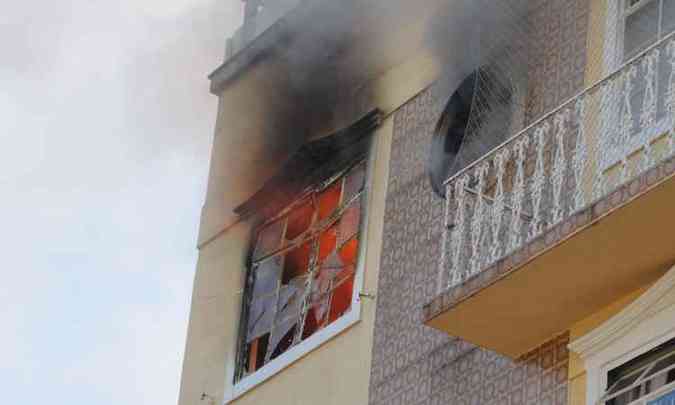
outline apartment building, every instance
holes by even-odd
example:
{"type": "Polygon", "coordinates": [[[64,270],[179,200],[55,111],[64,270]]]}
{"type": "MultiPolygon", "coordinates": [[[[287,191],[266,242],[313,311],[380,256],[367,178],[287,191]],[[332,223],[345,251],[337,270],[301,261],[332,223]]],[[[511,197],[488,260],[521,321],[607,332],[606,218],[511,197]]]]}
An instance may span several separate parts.
{"type": "Polygon", "coordinates": [[[211,89],[219,103],[206,202],[202,214],[199,249],[179,404],[447,404],[658,405],[675,403],[675,237],[669,236],[675,224],[675,0],[427,0],[423,2],[344,0],[245,0],[244,24],[227,43],[225,62],[210,75],[211,89]]]}

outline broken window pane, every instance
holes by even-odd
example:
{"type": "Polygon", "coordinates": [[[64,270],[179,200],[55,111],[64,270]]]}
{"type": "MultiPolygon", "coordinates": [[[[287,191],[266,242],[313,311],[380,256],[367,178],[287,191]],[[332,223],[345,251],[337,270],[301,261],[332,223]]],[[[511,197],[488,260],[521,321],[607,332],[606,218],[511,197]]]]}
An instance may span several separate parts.
{"type": "Polygon", "coordinates": [[[269,334],[267,334],[255,340],[249,345],[248,368],[248,372],[251,373],[262,367],[264,364],[265,355],[267,351],[268,344],[269,338],[269,334]]]}
{"type": "Polygon", "coordinates": [[[283,285],[280,290],[279,295],[277,315],[277,322],[289,318],[297,318],[300,314],[302,298],[304,294],[307,279],[306,275],[305,277],[300,277],[293,280],[287,285],[283,285]]]}
{"type": "Polygon", "coordinates": [[[338,244],[341,245],[358,233],[359,229],[361,211],[360,200],[355,200],[343,214],[339,222],[339,239],[338,244]]]}
{"type": "Polygon", "coordinates": [[[347,313],[351,307],[353,291],[353,285],[354,277],[352,276],[343,281],[340,285],[336,287],[332,294],[330,312],[328,321],[331,323],[338,319],[343,315],[347,313]]]}
{"type": "Polygon", "coordinates": [[[356,236],[352,238],[342,246],[339,252],[339,255],[345,266],[349,266],[353,267],[356,265],[358,254],[359,244],[359,240],[356,236]]]}
{"type": "Polygon", "coordinates": [[[254,260],[257,260],[273,252],[281,247],[282,236],[285,225],[285,220],[281,220],[267,226],[260,231],[254,254],[254,260]]]}
{"type": "Polygon", "coordinates": [[[659,20],[659,1],[653,1],[626,17],[625,23],[624,54],[626,60],[632,57],[640,51],[645,49],[657,39],[659,20]]]}
{"type": "Polygon", "coordinates": [[[321,297],[315,304],[311,309],[315,318],[317,322],[317,327],[320,329],[327,323],[330,306],[330,295],[326,294],[321,297]]]}
{"type": "Polygon", "coordinates": [[[324,319],[328,309],[330,293],[335,285],[335,280],[344,269],[344,265],[337,252],[333,251],[320,266],[318,271],[315,276],[314,282],[312,288],[311,304],[316,312],[316,318],[320,321],[324,319]]]}
{"type": "Polygon", "coordinates": [[[314,289],[313,293],[315,301],[330,292],[333,287],[333,283],[335,279],[344,269],[344,263],[335,250],[321,264],[314,283],[314,289]]]}
{"type": "Polygon", "coordinates": [[[306,316],[303,330],[302,341],[313,335],[316,331],[320,329],[320,325],[315,315],[315,308],[310,308],[306,316]]]}
{"type": "Polygon", "coordinates": [[[353,169],[324,189],[317,190],[305,200],[295,204],[284,218],[262,226],[253,249],[252,271],[253,281],[245,292],[247,305],[245,324],[248,328],[243,335],[241,348],[243,357],[237,379],[254,372],[290,349],[295,344],[312,336],[348,312],[351,308],[354,281],[359,244],[358,234],[361,216],[361,201],[359,196],[363,189],[365,178],[365,163],[353,169]]]}
{"type": "Polygon", "coordinates": [[[276,325],[271,335],[266,361],[272,360],[285,352],[292,346],[297,325],[297,319],[290,319],[282,322],[276,325]]]}
{"type": "Polygon", "coordinates": [[[348,202],[354,198],[358,193],[362,191],[365,183],[366,171],[366,164],[361,164],[356,167],[350,171],[345,179],[343,198],[344,203],[348,202]]]}
{"type": "Polygon", "coordinates": [[[281,272],[281,257],[274,257],[264,261],[256,265],[255,270],[255,279],[253,291],[253,296],[258,297],[275,292],[279,284],[281,272]]]}
{"type": "Polygon", "coordinates": [[[319,240],[319,246],[318,261],[323,262],[335,249],[337,245],[337,226],[333,226],[321,233],[319,240]]]}
{"type": "Polygon", "coordinates": [[[309,264],[312,246],[312,242],[309,241],[288,252],[285,257],[282,279],[282,284],[288,284],[293,279],[301,276],[307,273],[309,264]]]}
{"type": "Polygon", "coordinates": [[[293,240],[308,230],[312,222],[314,212],[314,208],[312,202],[308,200],[293,210],[288,216],[287,228],[285,238],[290,241],[293,240]]]}
{"type": "Polygon", "coordinates": [[[248,316],[248,324],[247,341],[249,342],[269,332],[273,322],[276,308],[277,298],[276,294],[255,298],[251,304],[248,316]]]}
{"type": "Polygon", "coordinates": [[[320,274],[328,278],[334,278],[341,270],[345,265],[345,263],[337,252],[338,251],[333,251],[322,263],[320,267],[320,274]]]}
{"type": "Polygon", "coordinates": [[[340,199],[342,186],[342,181],[337,181],[323,191],[317,196],[318,212],[318,219],[321,220],[325,219],[331,216],[335,211],[340,203],[340,199]]]}

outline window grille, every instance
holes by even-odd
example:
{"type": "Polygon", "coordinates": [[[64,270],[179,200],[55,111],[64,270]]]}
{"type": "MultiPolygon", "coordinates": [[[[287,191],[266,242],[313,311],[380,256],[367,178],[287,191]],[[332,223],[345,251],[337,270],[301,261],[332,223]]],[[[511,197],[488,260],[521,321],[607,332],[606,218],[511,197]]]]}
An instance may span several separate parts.
{"type": "Polygon", "coordinates": [[[675,339],[655,349],[628,362],[609,373],[608,389],[598,404],[602,405],[651,405],[674,404],[671,400],[675,389],[675,339]]]}

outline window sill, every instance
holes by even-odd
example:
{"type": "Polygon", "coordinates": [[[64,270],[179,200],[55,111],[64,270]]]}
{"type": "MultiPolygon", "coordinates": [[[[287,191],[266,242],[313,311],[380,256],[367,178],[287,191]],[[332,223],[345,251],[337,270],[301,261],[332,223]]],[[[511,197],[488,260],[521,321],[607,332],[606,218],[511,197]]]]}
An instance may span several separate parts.
{"type": "Polygon", "coordinates": [[[353,304],[350,312],[320,331],[283,354],[253,374],[246,377],[234,385],[229,396],[225,393],[224,404],[228,404],[236,400],[264,383],[305,356],[309,354],[333,338],[360,322],[360,300],[357,299],[353,304]]]}

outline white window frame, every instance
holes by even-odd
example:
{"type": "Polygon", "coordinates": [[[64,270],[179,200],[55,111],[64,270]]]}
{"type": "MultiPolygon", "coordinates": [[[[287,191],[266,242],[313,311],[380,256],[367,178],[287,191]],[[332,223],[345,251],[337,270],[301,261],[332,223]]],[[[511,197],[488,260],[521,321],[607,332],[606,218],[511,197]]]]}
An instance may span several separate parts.
{"type": "Polygon", "coordinates": [[[223,403],[227,404],[239,398],[281,372],[290,366],[338,335],[360,322],[361,318],[361,295],[363,291],[365,272],[370,218],[369,211],[373,197],[372,189],[378,144],[375,137],[368,154],[365,181],[362,199],[366,202],[363,206],[359,231],[359,246],[356,272],[354,276],[354,284],[351,308],[349,312],[282,354],[256,371],[233,384],[237,351],[239,347],[237,338],[234,342],[235,346],[230,351],[235,354],[227,366],[224,397],[223,403]]]}
{"type": "MultiPolygon", "coordinates": [[[[675,337],[675,277],[675,265],[663,277],[632,303],[617,314],[592,331],[570,343],[569,349],[580,356],[586,371],[586,405],[597,405],[605,392],[610,371],[655,348],[675,337]]],[[[658,395],[663,395],[664,391],[657,391],[658,395]]],[[[672,388],[672,384],[666,387],[672,388]]]]}
{"type": "MultiPolygon", "coordinates": [[[[624,12],[627,0],[608,0],[606,14],[606,23],[604,40],[603,59],[604,72],[606,76],[619,68],[624,62],[625,17],[624,12]]],[[[657,42],[663,35],[660,31],[657,36],[657,42]]],[[[659,19],[663,18],[660,12],[659,19]]],[[[659,20],[659,26],[663,24],[659,20]]],[[[661,1],[659,0],[647,0],[650,1],[661,1]]],[[[638,7],[645,7],[643,5],[638,7]]]]}
{"type": "MultiPolygon", "coordinates": [[[[625,16],[626,2],[629,0],[608,0],[607,5],[603,56],[604,78],[618,69],[625,63],[624,58],[625,16]]],[[[625,155],[629,156],[641,149],[646,142],[652,142],[668,131],[671,125],[669,117],[663,117],[651,128],[643,129],[638,133],[630,137],[629,143],[625,145],[610,142],[609,138],[617,136],[614,129],[605,129],[602,136],[608,144],[608,149],[601,160],[602,169],[607,170],[619,163],[625,155]]],[[[605,122],[617,122],[618,117],[606,117],[605,122]]],[[[613,109],[604,114],[612,115],[617,114],[613,109]]],[[[656,43],[663,37],[660,31],[657,36],[656,43]]],[[[642,76],[638,75],[636,80],[641,80],[642,76]]],[[[659,19],[663,18],[660,11],[659,19]]],[[[623,97],[618,94],[613,97],[623,97]]],[[[652,2],[661,0],[648,0],[652,2]]],[[[667,56],[661,54],[662,58],[667,56]]]]}

